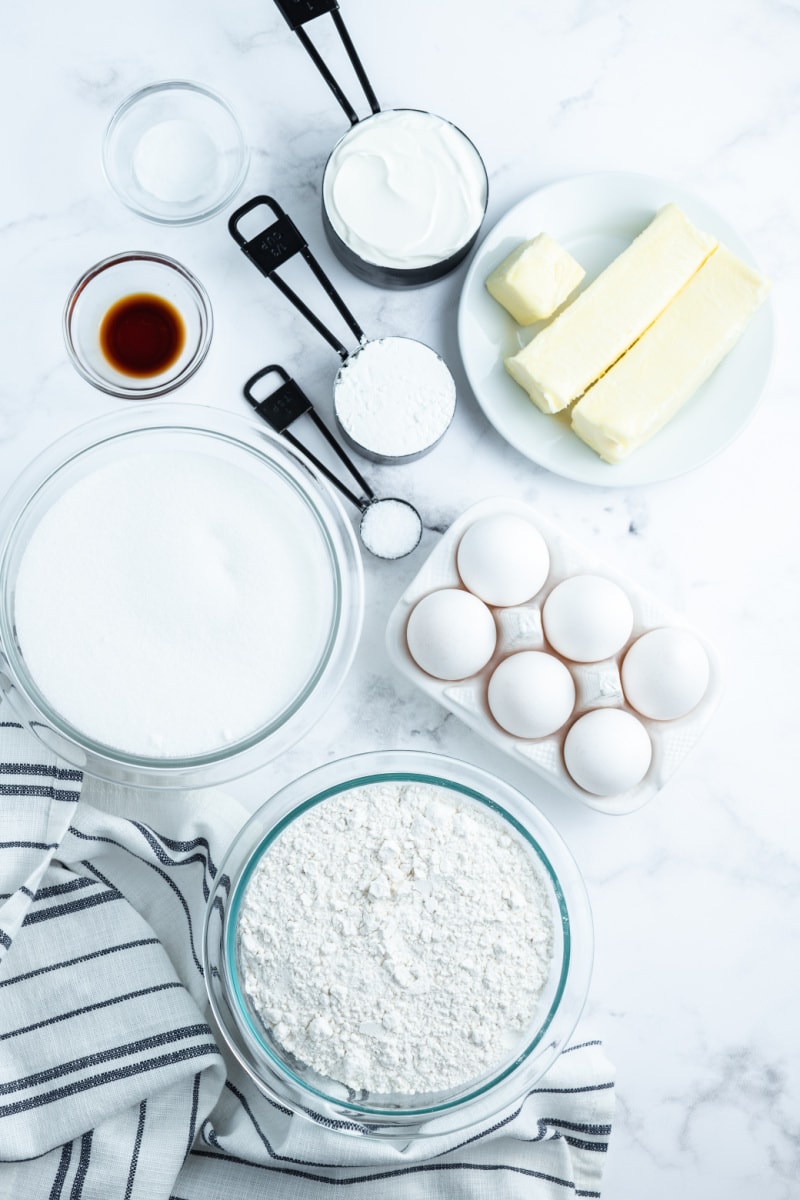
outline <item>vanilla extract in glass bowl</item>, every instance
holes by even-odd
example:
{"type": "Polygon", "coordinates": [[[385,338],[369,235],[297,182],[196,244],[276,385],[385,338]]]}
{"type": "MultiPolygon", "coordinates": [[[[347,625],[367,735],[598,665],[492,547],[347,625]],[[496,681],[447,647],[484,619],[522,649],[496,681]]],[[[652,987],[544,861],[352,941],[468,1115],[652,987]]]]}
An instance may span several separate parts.
{"type": "Polygon", "coordinates": [[[192,377],[206,358],[213,331],[213,318],[210,301],[203,285],[186,267],[168,256],[144,251],[128,251],[110,257],[89,268],[76,283],[67,299],[63,319],[63,330],[68,353],[77,371],[92,385],[105,393],[125,399],[150,399],[169,393],[192,377]]]}
{"type": "Polygon", "coordinates": [[[135,293],[121,298],[108,309],[100,324],[99,335],[101,351],[111,366],[120,373],[146,379],[172,368],[182,352],[186,339],[186,324],[177,308],[161,296],[149,293],[135,293]]]}

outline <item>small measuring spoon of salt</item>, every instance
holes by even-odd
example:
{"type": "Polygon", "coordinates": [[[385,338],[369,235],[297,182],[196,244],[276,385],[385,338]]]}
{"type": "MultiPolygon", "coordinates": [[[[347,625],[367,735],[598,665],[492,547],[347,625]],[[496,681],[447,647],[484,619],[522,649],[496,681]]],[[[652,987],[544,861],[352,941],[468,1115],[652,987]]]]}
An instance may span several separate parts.
{"type": "Polygon", "coordinates": [[[362,543],[369,552],[380,559],[395,560],[404,557],[415,550],[421,539],[423,526],[419,513],[408,501],[394,497],[378,498],[349,457],[327,428],[303,391],[280,365],[270,364],[257,372],[246,381],[243,390],[245,398],[270,427],[285,438],[311,462],[323,476],[362,512],[359,530],[362,543]],[[363,491],[360,497],[345,484],[290,431],[289,426],[303,415],[308,415],[363,491]],[[282,382],[266,397],[260,400],[254,394],[254,386],[269,374],[276,374],[282,382]]]}

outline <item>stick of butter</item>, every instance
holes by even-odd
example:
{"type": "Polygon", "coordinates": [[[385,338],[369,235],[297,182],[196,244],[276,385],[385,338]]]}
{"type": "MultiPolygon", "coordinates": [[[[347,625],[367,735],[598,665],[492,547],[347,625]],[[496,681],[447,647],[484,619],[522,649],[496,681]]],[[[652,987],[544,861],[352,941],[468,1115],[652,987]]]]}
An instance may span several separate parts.
{"type": "Polygon", "coordinates": [[[570,254],[546,233],[541,233],[513,250],[486,279],[486,288],[520,325],[527,325],[550,317],[569,297],[585,276],[585,271],[570,254]]]}
{"type": "Polygon", "coordinates": [[[660,430],[677,412],[731,350],[769,290],[769,281],[721,245],[630,350],[585,394],[572,411],[572,429],[608,463],[620,461],[660,430]]]}
{"type": "Polygon", "coordinates": [[[543,412],[560,412],[586,391],[648,328],[716,247],[717,240],[697,229],[675,204],[666,204],[633,243],[596,278],[591,285],[524,348],[504,361],[507,369],[543,412]]]}

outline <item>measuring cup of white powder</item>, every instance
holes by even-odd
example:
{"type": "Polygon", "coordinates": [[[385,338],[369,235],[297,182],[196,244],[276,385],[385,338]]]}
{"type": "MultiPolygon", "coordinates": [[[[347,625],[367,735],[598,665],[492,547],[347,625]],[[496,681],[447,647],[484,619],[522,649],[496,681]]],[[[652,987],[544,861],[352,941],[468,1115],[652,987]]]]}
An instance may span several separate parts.
{"type": "Polygon", "coordinates": [[[235,841],[220,871],[230,880],[230,891],[217,885],[209,900],[205,931],[205,975],[213,1010],[230,1048],[263,1092],[280,1103],[349,1131],[385,1138],[446,1134],[485,1120],[529,1090],[552,1063],[573,1031],[588,990],[592,955],[591,921],[586,894],[577,868],[561,838],[527,798],[479,768],[437,755],[389,750],[328,763],[291,784],[259,809],[235,841]]]}
{"type": "Polygon", "coordinates": [[[449,368],[435,351],[417,339],[395,336],[369,340],[311,251],[307,242],[290,217],[272,197],[259,194],[238,208],[228,220],[229,232],[248,259],[269,279],[340,356],[342,364],[334,381],[334,413],[338,428],[347,443],[366,458],[385,464],[415,461],[435,447],[447,431],[456,410],[456,386],[449,368]],[[359,344],[352,352],[286,282],[277,270],[298,253],[303,259],[359,344]],[[274,219],[257,233],[245,234],[242,227],[254,212],[266,208],[274,219]]]}
{"type": "Polygon", "coordinates": [[[155,404],[142,415],[120,413],[91,422],[56,442],[21,475],[0,508],[0,683],[23,720],[53,749],[92,774],[116,781],[156,786],[190,786],[230,779],[261,766],[293,743],[320,717],[343,680],[355,652],[363,609],[361,559],[352,529],[336,498],[311,468],[262,425],[207,408],[155,404]]]}
{"type": "Polygon", "coordinates": [[[381,109],[336,4],[326,0],[299,5],[290,0],[276,0],[276,5],[312,59],[351,124],[330,155],[323,175],[322,198],[323,229],[335,254],[354,274],[372,283],[393,287],[419,286],[433,281],[454,270],[475,243],[489,201],[486,166],[474,144],[456,125],[429,112],[413,108],[381,109]],[[361,119],[305,30],[305,24],[326,13],[330,14],[372,113],[361,119]]]}

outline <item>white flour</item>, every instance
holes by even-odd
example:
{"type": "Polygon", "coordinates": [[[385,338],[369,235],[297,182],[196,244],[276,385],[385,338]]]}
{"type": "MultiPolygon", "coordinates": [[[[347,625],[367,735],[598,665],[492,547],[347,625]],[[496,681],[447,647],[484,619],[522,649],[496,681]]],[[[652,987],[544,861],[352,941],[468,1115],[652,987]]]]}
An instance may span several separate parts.
{"type": "Polygon", "coordinates": [[[439,1090],[468,1082],[499,1063],[521,1045],[549,973],[553,950],[553,923],[546,892],[523,842],[499,816],[442,788],[423,783],[390,781],[353,789],[320,803],[290,823],[267,851],[249,883],[240,911],[238,951],[244,986],[257,1012],[282,1048],[318,1072],[357,1091],[412,1094],[439,1090]]]}
{"type": "Polygon", "coordinates": [[[433,446],[445,433],[453,417],[456,401],[455,383],[445,363],[431,348],[413,339],[398,337],[389,337],[368,342],[348,359],[340,369],[335,382],[334,401],[336,415],[342,428],[352,441],[370,453],[385,458],[401,457],[424,452],[433,446]]]}

